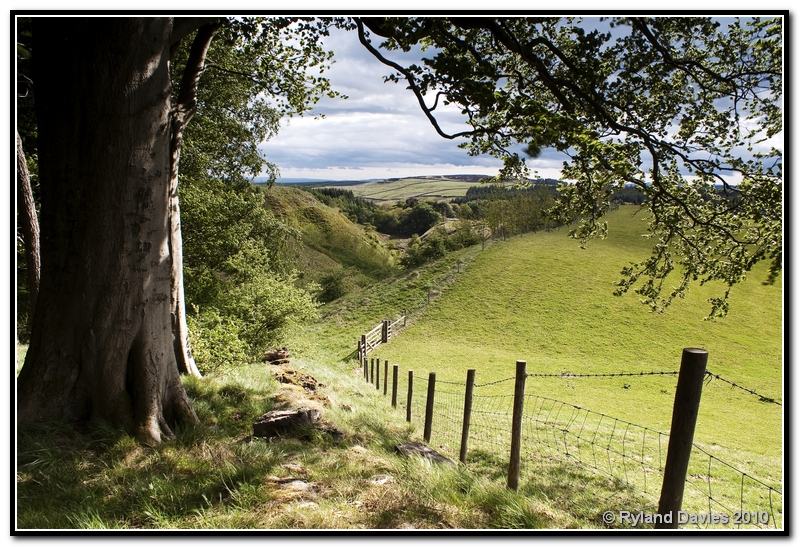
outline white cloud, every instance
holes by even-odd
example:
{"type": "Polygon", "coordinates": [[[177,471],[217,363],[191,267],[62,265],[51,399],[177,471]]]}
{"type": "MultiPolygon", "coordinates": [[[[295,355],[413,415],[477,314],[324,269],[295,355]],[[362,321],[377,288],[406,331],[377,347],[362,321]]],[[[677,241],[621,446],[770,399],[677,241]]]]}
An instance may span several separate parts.
{"type": "MultiPolygon", "coordinates": [[[[325,45],[335,51],[335,62],[327,75],[334,89],[348,96],[347,100],[323,98],[315,111],[326,116],[320,120],[309,116],[285,120],[278,135],[261,146],[267,160],[278,165],[282,177],[330,178],[335,181],[350,178],[374,178],[432,174],[467,173],[495,175],[502,162],[488,156],[472,157],[457,146],[464,140],[450,140],[439,136],[422,112],[414,95],[401,84],[384,83],[383,77],[391,71],[373,57],[359,42],[355,32],[331,34],[325,45]]],[[[467,129],[459,112],[451,110],[442,110],[438,117],[444,131],[457,132],[467,129]]],[[[393,57],[404,56],[408,60],[413,54],[392,53],[393,57]]]]}

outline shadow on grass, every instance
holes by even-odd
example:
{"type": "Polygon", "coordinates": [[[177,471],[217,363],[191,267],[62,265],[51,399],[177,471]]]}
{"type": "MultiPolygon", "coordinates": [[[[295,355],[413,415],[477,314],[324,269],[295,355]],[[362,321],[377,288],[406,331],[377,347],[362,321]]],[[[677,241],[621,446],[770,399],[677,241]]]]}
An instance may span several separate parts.
{"type": "Polygon", "coordinates": [[[252,385],[224,379],[184,379],[185,387],[202,424],[175,429],[175,438],[154,449],[141,446],[128,434],[103,423],[80,424],[44,423],[26,427],[19,432],[17,450],[17,530],[34,529],[200,528],[268,528],[280,523],[279,508],[287,496],[275,490],[271,476],[293,476],[284,466],[289,462],[315,476],[315,480],[335,485],[334,490],[350,491],[353,496],[372,474],[387,470],[386,458],[371,451],[348,458],[351,446],[365,445],[393,450],[394,445],[408,439],[413,427],[389,425],[387,420],[368,411],[329,409],[324,414],[337,424],[333,429],[299,428],[288,438],[264,439],[252,437],[252,423],[262,414],[275,408],[276,383],[271,377],[258,374],[252,385]]]}
{"type": "MultiPolygon", "coordinates": [[[[229,381],[186,381],[186,385],[202,425],[176,430],[176,439],[153,449],[141,446],[129,435],[101,422],[84,425],[45,423],[24,427],[17,434],[17,530],[55,529],[178,528],[267,528],[281,525],[281,499],[270,477],[307,473],[328,494],[321,507],[335,507],[331,514],[352,511],[356,501],[366,509],[350,513],[354,520],[342,524],[380,528],[539,528],[604,527],[600,515],[607,510],[652,510],[633,493],[601,476],[594,476],[568,463],[525,463],[518,493],[505,488],[507,461],[484,452],[470,451],[468,466],[447,467],[394,457],[394,446],[419,436],[415,427],[367,405],[360,411],[332,409],[325,413],[341,428],[341,436],[313,428],[299,432],[299,437],[271,441],[251,437],[253,420],[273,407],[270,390],[229,381]],[[395,482],[376,484],[375,475],[392,474],[395,482]]],[[[330,516],[318,523],[322,527],[341,522],[330,516]]]]}
{"type": "Polygon", "coordinates": [[[201,524],[198,518],[210,507],[242,505],[245,496],[240,495],[246,485],[260,485],[286,455],[279,448],[250,437],[253,420],[274,406],[265,391],[246,387],[238,383],[188,380],[185,385],[201,422],[199,426],[176,428],[174,438],[153,449],[141,446],[127,433],[102,422],[71,424],[57,422],[33,424],[19,429],[17,443],[17,529],[136,528],[192,527],[201,524]]]}

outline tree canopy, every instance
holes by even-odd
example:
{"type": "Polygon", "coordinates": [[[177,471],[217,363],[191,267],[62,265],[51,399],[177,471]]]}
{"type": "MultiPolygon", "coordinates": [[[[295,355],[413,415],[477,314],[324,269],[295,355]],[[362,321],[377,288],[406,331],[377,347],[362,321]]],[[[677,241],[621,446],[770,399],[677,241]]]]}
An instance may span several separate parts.
{"type": "Polygon", "coordinates": [[[694,17],[620,17],[593,19],[538,17],[514,18],[444,18],[357,18],[352,21],[364,46],[392,70],[386,80],[405,83],[416,96],[424,114],[443,138],[468,138],[463,146],[469,154],[492,154],[505,160],[499,178],[528,179],[524,154],[537,155],[543,148],[554,148],[566,154],[562,175],[572,183],[563,187],[556,213],[564,221],[580,220],[572,234],[583,241],[606,235],[603,213],[608,210],[613,192],[627,184],[637,186],[646,197],[651,219],[652,255],[644,261],[624,268],[619,293],[634,289],[654,310],[662,310],[677,296],[682,296],[691,282],[723,281],[728,290],[711,301],[711,316],[726,314],[729,290],[761,260],[770,260],[770,283],[782,269],[782,152],[771,143],[782,134],[783,21],[780,17],[721,20],[694,17]],[[437,123],[437,108],[446,104],[456,105],[466,117],[468,129],[448,135],[437,123]],[[408,51],[418,45],[429,53],[420,64],[403,66],[390,59],[392,50],[408,51]]]}

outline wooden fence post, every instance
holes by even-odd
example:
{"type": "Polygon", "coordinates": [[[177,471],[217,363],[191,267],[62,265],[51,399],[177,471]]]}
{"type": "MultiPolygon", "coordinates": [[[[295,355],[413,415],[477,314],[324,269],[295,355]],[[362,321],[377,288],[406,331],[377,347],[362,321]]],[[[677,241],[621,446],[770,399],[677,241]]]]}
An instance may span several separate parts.
{"type": "Polygon", "coordinates": [[[423,439],[424,437],[425,442],[430,442],[431,434],[433,412],[435,391],[436,373],[432,372],[429,375],[427,395],[423,439]]]}
{"type": "Polygon", "coordinates": [[[459,459],[461,463],[466,464],[466,460],[468,448],[468,442],[470,422],[474,385],[476,369],[468,369],[467,374],[464,408],[461,442],[459,459]]]}
{"type": "Polygon", "coordinates": [[[374,383],[374,376],[375,362],[375,358],[371,358],[370,361],[370,372],[368,380],[371,384],[374,383]]]}
{"type": "Polygon", "coordinates": [[[397,408],[397,401],[398,379],[398,371],[399,367],[398,363],[393,365],[392,392],[392,396],[391,401],[392,407],[397,408]]]}
{"type": "Polygon", "coordinates": [[[681,509],[686,478],[691,451],[708,356],[707,350],[696,348],[685,348],[683,352],[675,396],[670,434],[661,493],[659,503],[658,512],[662,517],[662,522],[656,523],[655,528],[678,528],[678,513],[681,509]]]}
{"type": "Polygon", "coordinates": [[[516,370],[515,385],[512,416],[511,449],[510,461],[508,471],[508,488],[515,491],[518,489],[520,470],[521,440],[522,420],[524,405],[524,396],[526,376],[526,361],[516,361],[516,370]]]}
{"type": "Polygon", "coordinates": [[[363,370],[364,380],[368,379],[368,359],[364,356],[363,363],[363,370]]]}
{"type": "Polygon", "coordinates": [[[366,335],[364,333],[361,338],[361,342],[363,350],[363,354],[362,357],[366,358],[369,352],[368,348],[367,343],[366,335]]]}
{"type": "Polygon", "coordinates": [[[388,382],[388,367],[389,363],[387,359],[384,364],[384,385],[383,394],[385,395],[387,394],[388,382]]]}
{"type": "Polygon", "coordinates": [[[375,386],[376,390],[380,390],[380,359],[377,359],[376,361],[375,382],[375,386]]]}
{"type": "Polygon", "coordinates": [[[408,370],[408,379],[407,402],[406,413],[407,421],[411,423],[412,415],[412,405],[413,383],[413,370],[408,370]]]}
{"type": "Polygon", "coordinates": [[[381,336],[382,338],[381,339],[382,343],[388,343],[389,339],[389,320],[384,319],[382,322],[381,336]]]}

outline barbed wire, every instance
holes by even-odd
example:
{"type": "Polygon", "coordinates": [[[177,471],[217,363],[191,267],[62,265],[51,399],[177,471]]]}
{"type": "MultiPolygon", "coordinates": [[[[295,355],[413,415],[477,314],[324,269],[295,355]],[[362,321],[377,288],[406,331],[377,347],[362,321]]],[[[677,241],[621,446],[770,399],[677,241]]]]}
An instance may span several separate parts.
{"type": "MultiPolygon", "coordinates": [[[[531,427],[524,427],[523,443],[536,443],[549,449],[553,455],[558,456],[617,480],[624,485],[652,495],[653,480],[664,472],[665,456],[669,434],[549,397],[526,393],[526,410],[522,420],[531,427]]],[[[686,481],[694,495],[688,494],[683,502],[686,513],[700,513],[706,506],[710,515],[716,507],[730,516],[731,524],[741,527],[782,528],[782,491],[710,453],[694,442],[686,481]]],[[[529,454],[542,455],[537,451],[529,454]]]]}
{"type": "MultiPolygon", "coordinates": [[[[526,459],[533,461],[541,458],[572,462],[575,466],[613,479],[616,484],[652,497],[663,475],[668,434],[557,399],[526,393],[522,443],[529,447],[526,459]],[[531,443],[547,450],[531,450],[531,443]]],[[[754,515],[751,520],[734,522],[738,527],[783,528],[783,503],[781,490],[724,461],[693,442],[689,473],[684,481],[688,486],[683,509],[693,513],[716,509],[731,515],[754,515]]],[[[512,394],[482,395],[475,393],[473,398],[470,452],[500,456],[509,448],[512,394]]],[[[458,454],[461,441],[465,382],[437,380],[433,403],[432,444],[452,456],[458,454]]],[[[527,373],[525,377],[569,379],[662,376],[678,377],[680,371],[654,371],[595,373],[575,373],[564,371],[557,373],[527,373]]],[[[414,377],[413,421],[424,419],[429,380],[428,373],[414,377]]],[[[771,403],[782,406],[781,402],[706,370],[706,383],[717,380],[771,403]]],[[[377,358],[374,382],[372,375],[372,362],[364,359],[365,379],[378,386],[381,360],[377,358]]],[[[481,384],[473,384],[476,389],[516,381],[516,377],[508,377],[481,384]]],[[[402,374],[398,383],[398,395],[409,385],[402,374]]],[[[700,521],[689,526],[707,527],[712,523],[700,521]]],[[[388,370],[384,362],[384,384],[388,381],[388,370]]],[[[405,398],[398,397],[400,407],[405,408],[405,398]]]]}
{"type": "Polygon", "coordinates": [[[650,371],[648,372],[637,372],[603,373],[573,373],[569,372],[553,373],[526,373],[526,377],[542,377],[565,378],[582,378],[615,377],[643,376],[664,375],[677,376],[679,371],[650,371]]]}
{"type": "Polygon", "coordinates": [[[510,381],[515,381],[515,377],[508,377],[510,378],[506,378],[482,384],[476,384],[475,383],[474,388],[481,388],[491,386],[510,381]]]}
{"type": "MultiPolygon", "coordinates": [[[[651,371],[629,372],[605,373],[573,373],[568,371],[564,371],[559,373],[526,373],[526,377],[549,378],[559,378],[563,379],[576,378],[628,377],[645,376],[678,376],[680,371],[651,371]]],[[[733,387],[759,397],[761,401],[782,406],[782,403],[773,398],[762,394],[753,389],[748,388],[724,378],[719,375],[707,370],[705,373],[707,377],[706,383],[710,382],[713,378],[728,384],[733,387]]],[[[504,379],[494,383],[499,383],[508,380],[504,379]]]]}
{"type": "Polygon", "coordinates": [[[728,384],[735,388],[737,388],[751,394],[759,397],[762,402],[766,402],[782,406],[782,403],[773,398],[763,395],[759,393],[752,389],[747,388],[736,383],[728,380],[718,375],[707,370],[706,373],[707,377],[706,383],[709,383],[712,379],[716,379],[728,384]]]}
{"type": "Polygon", "coordinates": [[[437,385],[443,384],[448,385],[452,385],[460,387],[462,387],[465,385],[463,381],[459,382],[441,380],[437,379],[436,382],[437,385]]]}

